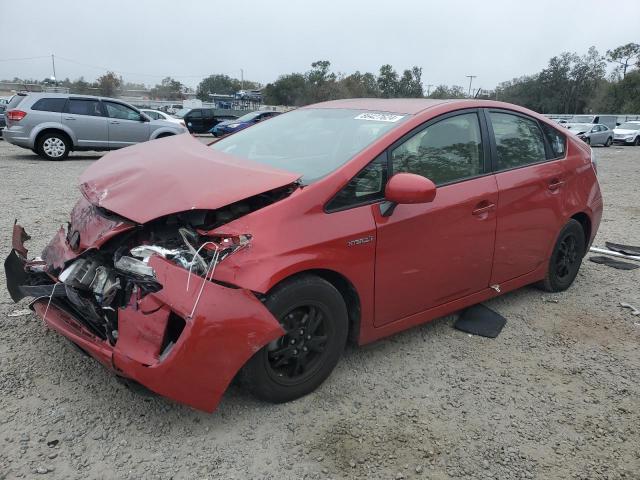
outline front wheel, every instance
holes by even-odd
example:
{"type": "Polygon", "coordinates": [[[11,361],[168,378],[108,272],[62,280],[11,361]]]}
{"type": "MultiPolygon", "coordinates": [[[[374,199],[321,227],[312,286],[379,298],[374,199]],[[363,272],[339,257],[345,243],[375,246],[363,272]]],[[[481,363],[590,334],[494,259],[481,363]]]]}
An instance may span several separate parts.
{"type": "Polygon", "coordinates": [[[636,137],[633,143],[634,146],[640,146],[640,135],[636,137]]]}
{"type": "Polygon", "coordinates": [[[585,253],[586,243],[585,234],[582,226],[578,221],[571,219],[563,228],[560,233],[549,261],[548,270],[545,279],[537,285],[542,289],[549,292],[558,292],[563,291],[571,286],[578,272],[585,253]]]}
{"type": "Polygon", "coordinates": [[[278,339],[271,342],[254,355],[244,367],[241,373],[242,381],[254,395],[263,400],[275,403],[281,403],[299,398],[315,390],[329,375],[336,365],[345,346],[348,332],[348,318],[346,305],[341,294],[333,285],[321,278],[314,275],[302,275],[285,281],[274,289],[267,297],[265,304],[282,326],[286,333],[278,339]]]}

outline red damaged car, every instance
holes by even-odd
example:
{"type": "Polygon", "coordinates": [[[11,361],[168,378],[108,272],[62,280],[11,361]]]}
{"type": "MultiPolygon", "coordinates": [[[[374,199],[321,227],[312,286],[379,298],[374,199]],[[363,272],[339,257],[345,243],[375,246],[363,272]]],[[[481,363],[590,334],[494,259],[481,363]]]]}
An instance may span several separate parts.
{"type": "Polygon", "coordinates": [[[29,259],[23,242],[29,238],[21,226],[14,226],[13,249],[5,263],[8,289],[14,301],[33,296],[32,308],[47,324],[118,375],[172,399],[211,412],[237,374],[258,397],[275,403],[298,398],[319,386],[335,366],[349,337],[361,345],[535,282],[550,292],[568,289],[599,226],[603,204],[589,147],[536,113],[504,102],[407,99],[361,99],[334,101],[301,108],[239,132],[207,147],[186,134],[150,142],[107,154],[80,177],[81,198],[72,211],[69,223],[56,234],[39,258],[29,259]]]}

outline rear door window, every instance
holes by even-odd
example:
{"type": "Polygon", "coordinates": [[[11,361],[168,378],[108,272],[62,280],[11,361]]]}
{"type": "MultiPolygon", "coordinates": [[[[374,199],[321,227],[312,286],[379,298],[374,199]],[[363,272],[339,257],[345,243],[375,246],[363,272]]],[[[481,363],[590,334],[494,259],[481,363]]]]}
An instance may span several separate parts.
{"type": "Polygon", "coordinates": [[[489,114],[496,144],[497,161],[496,170],[501,171],[546,161],[545,145],[542,132],[536,121],[532,119],[513,114],[493,111],[489,114]]]}
{"type": "Polygon", "coordinates": [[[92,99],[78,99],[70,98],[66,104],[65,113],[81,115],[94,116],[103,116],[100,101],[92,99]]]}
{"type": "Polygon", "coordinates": [[[52,112],[62,112],[64,108],[67,98],[42,98],[35,103],[31,108],[32,110],[52,112]]]}

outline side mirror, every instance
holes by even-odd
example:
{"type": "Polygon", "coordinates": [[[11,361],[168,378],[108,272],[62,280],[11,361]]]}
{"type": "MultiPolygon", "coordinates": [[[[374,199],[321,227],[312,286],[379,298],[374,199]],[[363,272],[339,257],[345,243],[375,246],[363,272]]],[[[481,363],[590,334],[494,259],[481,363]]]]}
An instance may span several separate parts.
{"type": "Polygon", "coordinates": [[[143,122],[150,122],[151,120],[150,118],[143,113],[140,113],[140,121],[143,122]]]}
{"type": "Polygon", "coordinates": [[[381,212],[383,216],[390,216],[397,204],[413,204],[428,203],[433,201],[436,195],[437,191],[435,184],[430,180],[422,176],[409,173],[399,173],[392,176],[387,183],[385,189],[385,198],[387,201],[381,208],[381,212]]]}

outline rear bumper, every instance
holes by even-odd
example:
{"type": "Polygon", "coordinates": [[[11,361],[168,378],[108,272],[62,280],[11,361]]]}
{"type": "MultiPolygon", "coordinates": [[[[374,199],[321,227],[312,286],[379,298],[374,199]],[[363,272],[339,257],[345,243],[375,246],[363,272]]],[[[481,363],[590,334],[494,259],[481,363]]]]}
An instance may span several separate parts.
{"type": "Polygon", "coordinates": [[[24,132],[20,130],[16,130],[9,128],[2,128],[2,136],[4,140],[15,145],[20,146],[26,148],[33,148],[33,146],[29,137],[30,136],[24,136],[24,132]]]}
{"type": "MultiPolygon", "coordinates": [[[[54,295],[37,298],[32,304],[32,309],[49,327],[67,338],[118,376],[134,380],[150,390],[181,403],[209,412],[215,409],[228,385],[243,365],[261,348],[284,334],[282,327],[255,295],[247,290],[223,286],[192,275],[190,281],[190,290],[186,290],[189,272],[165,259],[156,256],[149,260],[163,289],[140,298],[132,297],[127,306],[117,309],[118,333],[115,342],[100,337],[80,315],[64,301],[65,286],[47,274],[30,272],[30,264],[19,250],[22,242],[21,237],[5,262],[5,270],[9,292],[14,300],[24,297],[22,288],[47,283],[41,288],[47,288],[54,295]],[[195,312],[190,315],[202,287],[202,293],[195,312]]],[[[13,231],[25,231],[17,224],[13,231]]]]}

